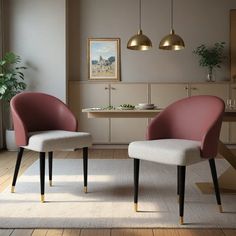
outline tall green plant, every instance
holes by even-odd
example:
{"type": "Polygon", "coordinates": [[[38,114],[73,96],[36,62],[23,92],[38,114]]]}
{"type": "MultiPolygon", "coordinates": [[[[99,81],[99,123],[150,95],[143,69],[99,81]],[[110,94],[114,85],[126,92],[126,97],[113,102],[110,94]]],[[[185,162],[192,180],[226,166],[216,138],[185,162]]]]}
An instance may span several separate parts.
{"type": "Polygon", "coordinates": [[[224,54],[224,50],[225,42],[216,42],[213,47],[207,47],[207,46],[203,44],[197,47],[193,52],[195,54],[199,56],[200,57],[199,64],[202,67],[207,67],[209,71],[209,73],[212,73],[212,70],[215,68],[221,68],[221,63],[222,63],[224,58],[225,58],[224,54]]]}
{"type": "Polygon", "coordinates": [[[8,128],[12,129],[13,128],[12,121],[10,113],[9,104],[10,100],[17,94],[26,89],[26,84],[24,81],[24,75],[23,71],[27,68],[24,66],[18,66],[19,63],[21,63],[21,57],[17,55],[12,52],[7,52],[0,61],[0,100],[2,100],[6,102],[6,111],[8,114],[7,124],[8,128]]]}
{"type": "Polygon", "coordinates": [[[17,55],[12,52],[7,52],[0,61],[0,99],[8,102],[9,103],[12,97],[13,97],[20,92],[26,89],[26,84],[24,81],[24,75],[23,70],[27,69],[26,68],[25,66],[16,66],[21,62],[21,58],[17,55]]]}

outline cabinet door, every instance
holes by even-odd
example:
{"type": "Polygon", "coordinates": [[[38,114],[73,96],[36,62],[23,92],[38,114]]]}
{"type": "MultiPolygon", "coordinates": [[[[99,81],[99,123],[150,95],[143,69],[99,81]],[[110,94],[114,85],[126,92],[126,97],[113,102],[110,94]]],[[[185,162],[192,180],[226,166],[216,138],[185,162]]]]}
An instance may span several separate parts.
{"type": "MultiPolygon", "coordinates": [[[[214,84],[210,83],[212,84],[192,84],[190,90],[191,96],[202,95],[211,95],[221,97],[225,102],[229,96],[229,89],[228,84],[214,84]]],[[[223,142],[228,143],[229,143],[229,122],[223,122],[221,131],[220,138],[223,142]]]]}
{"type": "Polygon", "coordinates": [[[104,118],[102,119],[94,119],[88,118],[86,113],[82,113],[82,108],[100,107],[104,107],[109,105],[109,88],[108,84],[98,84],[94,83],[94,84],[74,82],[71,81],[69,84],[69,99],[70,103],[69,105],[72,110],[76,115],[78,120],[78,126],[80,131],[90,132],[93,138],[93,143],[109,143],[109,119],[104,118]]]}
{"type": "MultiPolygon", "coordinates": [[[[139,140],[144,140],[147,126],[147,119],[143,118],[111,118],[111,143],[128,143],[132,141],[139,140]]],[[[139,103],[148,103],[148,84],[111,84],[111,105],[118,106],[124,104],[129,104],[136,105],[139,103]]]]}
{"type": "MultiPolygon", "coordinates": [[[[236,144],[236,122],[230,122],[230,143],[232,144],[236,144]]],[[[232,84],[231,87],[231,98],[236,100],[236,84],[232,84]]]]}
{"type": "Polygon", "coordinates": [[[151,103],[153,103],[159,107],[160,108],[164,108],[168,106],[170,104],[178,100],[188,96],[188,85],[186,84],[151,84],[151,103]]]}

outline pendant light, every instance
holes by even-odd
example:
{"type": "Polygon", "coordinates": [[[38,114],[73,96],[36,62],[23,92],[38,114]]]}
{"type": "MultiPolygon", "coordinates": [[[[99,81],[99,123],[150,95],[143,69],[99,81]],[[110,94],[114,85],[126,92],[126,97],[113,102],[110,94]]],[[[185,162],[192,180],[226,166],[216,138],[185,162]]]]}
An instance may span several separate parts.
{"type": "Polygon", "coordinates": [[[141,24],[141,0],[139,0],[139,28],[138,33],[130,38],[127,44],[127,48],[131,50],[137,50],[141,51],[148,50],[152,47],[152,43],[150,39],[145,35],[142,33],[141,24]]]}
{"type": "Polygon", "coordinates": [[[171,27],[170,34],[165,36],[161,41],[159,45],[159,49],[168,50],[180,50],[185,48],[185,45],[183,40],[179,35],[175,34],[175,32],[173,28],[173,0],[171,0],[171,27]]]}

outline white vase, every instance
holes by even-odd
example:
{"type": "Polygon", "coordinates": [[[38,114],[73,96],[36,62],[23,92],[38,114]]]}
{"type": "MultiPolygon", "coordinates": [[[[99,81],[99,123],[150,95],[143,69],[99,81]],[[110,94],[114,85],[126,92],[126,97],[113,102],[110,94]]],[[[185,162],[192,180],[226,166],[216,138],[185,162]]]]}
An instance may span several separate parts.
{"type": "Polygon", "coordinates": [[[17,151],[18,149],[17,145],[16,147],[15,138],[15,131],[13,130],[8,130],[7,128],[6,133],[6,146],[8,151],[17,151]]]}
{"type": "Polygon", "coordinates": [[[216,81],[215,74],[213,69],[208,69],[207,78],[207,82],[215,82],[216,81]]]}

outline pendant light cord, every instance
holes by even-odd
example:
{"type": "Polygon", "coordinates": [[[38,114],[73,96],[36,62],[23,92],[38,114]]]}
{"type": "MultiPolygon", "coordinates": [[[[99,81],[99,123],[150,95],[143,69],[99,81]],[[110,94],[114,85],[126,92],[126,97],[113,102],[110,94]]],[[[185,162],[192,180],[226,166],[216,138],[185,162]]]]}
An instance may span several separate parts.
{"type": "Polygon", "coordinates": [[[141,0],[139,0],[139,30],[141,30],[141,16],[142,18],[141,11],[141,0]]]}
{"type": "Polygon", "coordinates": [[[173,30],[173,0],[171,0],[171,30],[173,30]]]}

